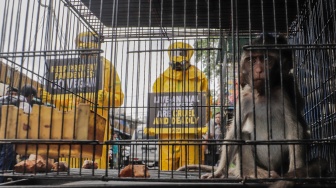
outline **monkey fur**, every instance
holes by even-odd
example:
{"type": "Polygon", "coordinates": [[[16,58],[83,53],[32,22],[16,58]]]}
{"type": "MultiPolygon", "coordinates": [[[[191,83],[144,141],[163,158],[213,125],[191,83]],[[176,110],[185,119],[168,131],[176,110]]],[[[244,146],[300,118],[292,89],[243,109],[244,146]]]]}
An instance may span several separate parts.
{"type": "MultiPolygon", "coordinates": [[[[189,165],[181,167],[177,170],[194,169],[199,169],[212,173],[206,173],[200,177],[204,179],[211,178],[222,178],[228,175],[237,177],[248,178],[268,178],[289,177],[304,177],[314,175],[315,171],[311,168],[316,168],[317,164],[311,165],[306,161],[307,150],[307,146],[303,144],[257,144],[258,141],[296,141],[309,139],[309,134],[308,127],[301,113],[303,108],[303,100],[294,82],[294,78],[290,72],[293,67],[292,56],[292,50],[271,48],[272,49],[260,49],[252,48],[252,50],[243,50],[240,63],[240,94],[236,102],[235,115],[223,143],[218,167],[214,167],[205,165],[189,165]],[[231,140],[241,140],[248,144],[232,144],[231,140]],[[228,170],[228,165],[235,161],[236,168],[228,170]],[[311,166],[307,171],[307,166],[311,166]]],[[[252,46],[267,45],[287,44],[287,40],[283,37],[274,37],[269,34],[263,34],[257,38],[252,42],[252,46]]],[[[272,187],[290,187],[293,182],[285,181],[278,181],[272,187]]]]}

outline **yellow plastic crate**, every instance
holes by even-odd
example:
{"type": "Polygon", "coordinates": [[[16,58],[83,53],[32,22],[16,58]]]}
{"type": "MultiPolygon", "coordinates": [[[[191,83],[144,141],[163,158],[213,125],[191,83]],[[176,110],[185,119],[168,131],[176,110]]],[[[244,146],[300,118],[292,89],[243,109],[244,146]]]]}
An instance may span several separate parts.
{"type": "Polygon", "coordinates": [[[102,117],[93,113],[88,104],[79,104],[76,109],[70,111],[64,112],[51,107],[34,105],[31,115],[24,113],[23,110],[11,105],[3,105],[2,109],[0,133],[0,139],[21,139],[29,141],[31,139],[47,140],[49,143],[27,144],[16,144],[15,147],[17,153],[22,155],[31,154],[47,155],[51,158],[66,157],[75,157],[92,158],[94,153],[96,158],[100,158],[102,154],[102,145],[96,145],[64,144],[55,144],[51,142],[54,141],[60,143],[59,141],[73,141],[96,140],[100,142],[104,142],[104,136],[106,120],[102,117]]]}

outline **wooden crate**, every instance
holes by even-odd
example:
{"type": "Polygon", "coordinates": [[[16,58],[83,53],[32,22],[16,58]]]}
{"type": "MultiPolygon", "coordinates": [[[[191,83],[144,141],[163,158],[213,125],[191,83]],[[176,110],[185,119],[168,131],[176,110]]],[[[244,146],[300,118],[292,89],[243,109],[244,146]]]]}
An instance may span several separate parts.
{"type": "Polygon", "coordinates": [[[102,145],[83,145],[70,143],[62,144],[58,141],[74,141],[97,140],[100,142],[104,142],[104,136],[106,120],[102,117],[93,113],[88,104],[79,104],[74,110],[63,112],[51,107],[34,105],[31,115],[24,113],[23,110],[11,105],[3,105],[2,109],[0,133],[0,139],[22,139],[28,141],[32,139],[47,140],[47,143],[29,144],[16,144],[15,147],[17,153],[22,155],[33,154],[47,155],[51,158],[66,157],[77,157],[92,158],[94,153],[96,158],[100,158],[102,154],[102,145]],[[57,144],[51,142],[53,141],[58,142],[57,144]]]}

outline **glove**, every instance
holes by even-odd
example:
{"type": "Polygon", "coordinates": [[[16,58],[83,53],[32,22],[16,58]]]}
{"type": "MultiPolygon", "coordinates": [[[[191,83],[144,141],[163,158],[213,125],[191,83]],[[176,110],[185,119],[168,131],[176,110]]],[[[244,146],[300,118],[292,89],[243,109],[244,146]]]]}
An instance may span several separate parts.
{"type": "Polygon", "coordinates": [[[109,93],[107,91],[103,90],[99,90],[98,93],[98,101],[105,101],[103,100],[108,99],[109,95],[109,93]]]}

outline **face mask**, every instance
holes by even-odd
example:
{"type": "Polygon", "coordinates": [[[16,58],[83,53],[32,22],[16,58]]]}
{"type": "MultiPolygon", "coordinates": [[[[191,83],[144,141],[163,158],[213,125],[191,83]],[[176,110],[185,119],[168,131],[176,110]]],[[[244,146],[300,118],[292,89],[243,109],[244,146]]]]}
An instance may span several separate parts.
{"type": "Polygon", "coordinates": [[[181,62],[170,62],[170,66],[171,66],[173,70],[181,71],[183,70],[187,70],[190,66],[190,65],[187,61],[183,61],[181,62]]]}

